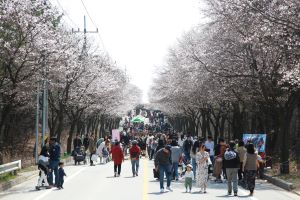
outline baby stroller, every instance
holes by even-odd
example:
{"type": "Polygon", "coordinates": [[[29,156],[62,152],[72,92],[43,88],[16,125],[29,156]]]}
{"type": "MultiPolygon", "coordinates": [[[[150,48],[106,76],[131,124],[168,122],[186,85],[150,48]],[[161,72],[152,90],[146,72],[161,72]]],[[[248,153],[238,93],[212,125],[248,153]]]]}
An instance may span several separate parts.
{"type": "Polygon", "coordinates": [[[76,147],[72,154],[73,158],[74,156],[75,165],[80,164],[80,162],[84,162],[82,163],[86,164],[86,152],[85,152],[83,147],[76,147]]]}

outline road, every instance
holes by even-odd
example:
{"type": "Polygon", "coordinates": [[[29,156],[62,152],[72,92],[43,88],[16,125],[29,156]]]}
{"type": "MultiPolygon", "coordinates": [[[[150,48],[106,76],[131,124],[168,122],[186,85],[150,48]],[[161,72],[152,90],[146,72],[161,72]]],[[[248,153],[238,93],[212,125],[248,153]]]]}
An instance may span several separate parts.
{"type": "Polygon", "coordinates": [[[108,200],[118,200],[122,199],[127,200],[171,200],[180,199],[197,200],[201,199],[210,200],[235,199],[252,200],[300,200],[300,197],[296,195],[265,182],[258,182],[254,197],[247,196],[249,192],[239,188],[239,197],[228,197],[225,183],[221,184],[210,183],[206,194],[200,194],[198,188],[195,188],[191,194],[185,192],[182,179],[181,181],[172,183],[173,192],[166,192],[162,194],[159,193],[159,183],[152,177],[153,162],[146,159],[142,159],[140,165],[142,166],[138,177],[132,177],[131,172],[131,166],[129,161],[125,161],[122,167],[121,177],[113,178],[113,164],[109,163],[105,165],[87,166],[66,166],[65,170],[68,176],[65,180],[64,189],[60,190],[55,189],[36,191],[34,188],[38,179],[32,179],[14,187],[6,192],[0,193],[0,199],[7,200],[74,200],[91,200],[102,199],[103,197],[108,200]]]}

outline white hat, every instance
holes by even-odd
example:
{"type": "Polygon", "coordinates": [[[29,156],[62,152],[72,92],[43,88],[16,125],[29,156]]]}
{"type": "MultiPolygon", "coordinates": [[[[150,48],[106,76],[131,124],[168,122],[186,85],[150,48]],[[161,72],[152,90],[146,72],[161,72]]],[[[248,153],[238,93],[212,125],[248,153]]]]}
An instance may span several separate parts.
{"type": "Polygon", "coordinates": [[[190,164],[188,164],[187,167],[191,167],[189,168],[193,169],[193,166],[190,164]]]}

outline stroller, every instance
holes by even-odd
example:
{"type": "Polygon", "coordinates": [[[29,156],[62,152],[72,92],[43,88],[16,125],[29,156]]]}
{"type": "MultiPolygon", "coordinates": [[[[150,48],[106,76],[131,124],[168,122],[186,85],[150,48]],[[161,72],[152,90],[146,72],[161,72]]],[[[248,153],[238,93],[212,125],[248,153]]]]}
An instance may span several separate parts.
{"type": "Polygon", "coordinates": [[[86,152],[84,151],[84,147],[76,147],[75,150],[73,150],[72,156],[74,157],[75,165],[80,164],[80,162],[83,162],[84,164],[88,163],[86,161],[86,152]]]}

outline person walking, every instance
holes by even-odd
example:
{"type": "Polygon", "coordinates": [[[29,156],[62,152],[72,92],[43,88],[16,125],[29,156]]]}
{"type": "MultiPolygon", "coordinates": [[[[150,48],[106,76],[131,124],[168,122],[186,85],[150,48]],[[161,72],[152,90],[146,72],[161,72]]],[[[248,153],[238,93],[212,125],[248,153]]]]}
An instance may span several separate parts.
{"type": "Polygon", "coordinates": [[[188,192],[188,188],[190,193],[191,193],[192,187],[192,183],[194,179],[194,175],[192,169],[193,168],[192,165],[188,164],[187,167],[187,168],[186,172],[184,176],[185,176],[185,182],[184,184],[186,189],[186,193],[188,192]]]}
{"type": "Polygon", "coordinates": [[[124,155],[122,150],[120,146],[120,144],[117,140],[111,150],[112,158],[112,159],[114,162],[114,177],[120,176],[121,172],[121,167],[122,163],[124,160],[124,155]]]}
{"type": "Polygon", "coordinates": [[[155,156],[155,166],[156,166],[155,170],[160,172],[159,173],[160,187],[160,192],[163,193],[164,191],[164,178],[166,175],[167,181],[167,190],[172,191],[171,186],[171,164],[171,146],[167,145],[166,146],[158,151],[155,156]]]}
{"type": "Polygon", "coordinates": [[[224,154],[223,163],[224,167],[226,170],[227,179],[227,183],[228,195],[231,195],[232,193],[232,188],[234,192],[234,196],[237,196],[238,190],[238,182],[237,178],[238,174],[238,170],[240,165],[240,160],[239,155],[237,151],[235,151],[235,147],[236,145],[234,141],[230,141],[229,146],[229,147],[224,154]]]}
{"type": "Polygon", "coordinates": [[[89,138],[88,134],[86,134],[83,140],[83,144],[85,149],[85,151],[87,151],[89,146],[89,138]]]}
{"type": "Polygon", "coordinates": [[[65,163],[61,162],[59,164],[58,176],[59,174],[59,182],[57,187],[59,188],[57,189],[63,189],[64,180],[64,176],[66,176],[64,169],[64,164],[65,163]]]}
{"type": "Polygon", "coordinates": [[[55,137],[52,137],[49,142],[49,155],[50,153],[49,168],[50,172],[48,177],[48,181],[51,186],[57,186],[58,184],[58,170],[60,159],[61,150],[60,146],[55,137]],[[53,180],[53,179],[53,174],[54,172],[55,180],[53,180]]]}
{"type": "Polygon", "coordinates": [[[190,158],[191,160],[190,156],[190,152],[193,145],[192,137],[191,136],[187,136],[189,137],[184,141],[183,145],[183,149],[185,157],[185,161],[188,163],[190,163],[190,158]]]}
{"type": "Polygon", "coordinates": [[[82,141],[79,134],[77,134],[73,141],[73,147],[74,151],[77,147],[81,148],[82,144],[82,141]]]}
{"type": "Polygon", "coordinates": [[[94,163],[93,159],[92,161],[92,157],[95,153],[96,155],[96,143],[94,134],[91,134],[89,138],[89,145],[88,147],[90,155],[90,166],[95,166],[94,163]]]}
{"type": "Polygon", "coordinates": [[[206,193],[206,191],[208,180],[208,165],[209,153],[205,151],[205,145],[203,144],[202,143],[196,155],[197,169],[197,173],[196,180],[197,184],[200,188],[200,193],[206,193]]]}
{"type": "Polygon", "coordinates": [[[140,148],[137,144],[138,144],[136,140],[135,140],[132,142],[132,146],[129,150],[130,156],[132,167],[132,169],[133,177],[138,176],[139,166],[139,161],[141,153],[141,149],[140,148]]]}
{"type": "Polygon", "coordinates": [[[221,176],[223,167],[222,163],[223,161],[223,157],[226,150],[226,146],[225,142],[223,138],[220,138],[217,145],[215,147],[215,151],[214,166],[213,173],[216,178],[215,182],[222,183],[221,176]]]}
{"type": "Polygon", "coordinates": [[[255,183],[257,168],[258,161],[257,160],[258,157],[255,151],[254,145],[251,143],[250,142],[247,146],[247,152],[244,157],[243,166],[243,171],[245,174],[246,181],[248,188],[250,191],[250,196],[253,196],[254,191],[255,187],[255,183]]]}
{"type": "Polygon", "coordinates": [[[171,146],[171,150],[172,154],[171,152],[172,168],[172,175],[175,177],[173,177],[177,182],[179,179],[178,168],[179,162],[181,158],[182,154],[182,150],[178,145],[177,141],[175,140],[173,140],[171,144],[172,148],[171,146]]]}
{"type": "Polygon", "coordinates": [[[209,148],[209,153],[211,162],[214,163],[214,143],[213,139],[211,135],[210,134],[207,138],[207,141],[205,142],[205,146],[208,150],[209,148]]]}
{"type": "Polygon", "coordinates": [[[43,186],[43,182],[46,189],[50,189],[47,178],[49,170],[49,155],[48,150],[46,146],[45,145],[42,149],[38,159],[38,163],[39,175],[38,183],[36,187],[37,190],[41,190],[39,189],[43,186]]]}
{"type": "Polygon", "coordinates": [[[196,155],[199,150],[200,146],[200,142],[198,140],[194,142],[192,149],[190,154],[193,172],[194,178],[193,180],[196,180],[196,172],[197,168],[196,155]]]}
{"type": "Polygon", "coordinates": [[[244,148],[244,143],[241,139],[241,141],[239,141],[237,151],[239,155],[240,161],[240,166],[238,172],[239,181],[240,181],[244,180],[243,165],[244,158],[246,153],[247,153],[245,146],[244,148]]]}

